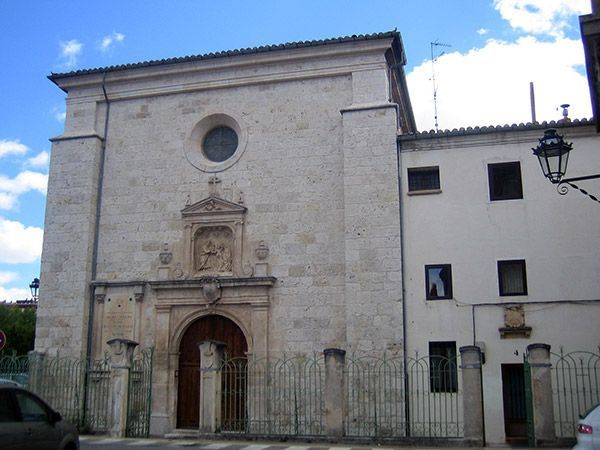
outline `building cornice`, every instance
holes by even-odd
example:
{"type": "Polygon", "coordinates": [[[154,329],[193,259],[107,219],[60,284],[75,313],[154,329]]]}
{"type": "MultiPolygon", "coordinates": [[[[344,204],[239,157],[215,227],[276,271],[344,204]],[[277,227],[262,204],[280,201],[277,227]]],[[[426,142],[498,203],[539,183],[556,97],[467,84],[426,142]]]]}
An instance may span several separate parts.
{"type": "Polygon", "coordinates": [[[103,101],[102,86],[104,85],[111,100],[213,89],[312,78],[347,75],[357,71],[386,67],[385,52],[392,47],[402,47],[398,32],[389,32],[369,37],[328,40],[327,44],[299,46],[288,45],[272,46],[273,50],[219,52],[218,56],[204,55],[77,71],[64,74],[52,74],[48,78],[69,94],[70,102],[91,101],[103,101]],[[370,57],[356,58],[360,55],[374,55],[370,57]],[[301,67],[299,63],[312,62],[301,67]]]}
{"type": "Polygon", "coordinates": [[[561,130],[561,134],[566,133],[570,138],[584,136],[595,135],[594,119],[576,119],[568,122],[555,121],[535,123],[474,127],[469,127],[450,130],[422,132],[413,134],[401,134],[397,136],[401,151],[431,150],[446,149],[458,147],[467,147],[516,144],[528,141],[534,145],[542,135],[542,131],[549,128],[555,128],[561,130]]]}

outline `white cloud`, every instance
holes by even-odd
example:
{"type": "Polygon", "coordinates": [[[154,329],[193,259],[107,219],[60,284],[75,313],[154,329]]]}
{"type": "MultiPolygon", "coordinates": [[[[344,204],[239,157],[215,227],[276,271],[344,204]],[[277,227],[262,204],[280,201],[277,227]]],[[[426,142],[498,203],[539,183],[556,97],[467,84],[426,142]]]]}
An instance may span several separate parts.
{"type": "MultiPolygon", "coordinates": [[[[561,119],[561,112],[555,109],[562,103],[571,103],[570,118],[582,118],[591,117],[591,110],[587,78],[576,70],[584,64],[584,55],[580,40],[558,39],[554,42],[542,42],[531,36],[526,36],[513,43],[494,40],[489,40],[483,48],[471,50],[464,54],[457,52],[442,55],[435,62],[439,124],[440,130],[479,125],[498,125],[531,121],[529,82],[534,81],[537,121],[561,119]]],[[[415,117],[420,130],[434,129],[433,89],[431,79],[431,61],[426,61],[409,73],[407,77],[415,117]]]]}
{"type": "Polygon", "coordinates": [[[64,123],[64,122],[66,118],[66,112],[63,107],[53,107],[51,111],[52,114],[55,119],[59,122],[64,123]]]}
{"type": "Polygon", "coordinates": [[[481,35],[485,35],[489,33],[489,30],[485,28],[481,28],[477,30],[477,34],[481,35]]]}
{"type": "Polygon", "coordinates": [[[28,171],[23,171],[14,178],[9,178],[0,174],[0,209],[10,210],[15,204],[19,196],[31,190],[35,190],[45,195],[47,190],[48,175],[43,173],[28,171]]]}
{"type": "Polygon", "coordinates": [[[518,29],[527,33],[540,34],[544,34],[557,37],[562,37],[565,29],[568,28],[568,18],[573,15],[578,15],[585,14],[590,12],[590,0],[494,0],[494,8],[499,11],[503,19],[507,20],[514,29],[518,29]]]}
{"type": "Polygon", "coordinates": [[[99,45],[100,50],[103,51],[108,51],[115,42],[123,42],[125,38],[125,35],[121,33],[115,32],[113,32],[113,33],[104,37],[101,41],[99,45]]]}
{"type": "Polygon", "coordinates": [[[43,229],[36,227],[25,227],[22,223],[5,219],[0,216],[0,263],[18,264],[21,263],[30,263],[36,261],[41,255],[43,236],[43,229]]]}
{"type": "Polygon", "coordinates": [[[33,167],[40,168],[47,168],[49,164],[49,152],[45,151],[42,151],[36,156],[28,159],[28,164],[33,167]]]}
{"type": "Polygon", "coordinates": [[[18,279],[19,278],[19,274],[15,272],[0,272],[0,284],[6,284],[14,281],[18,279]]]}
{"type": "Polygon", "coordinates": [[[74,67],[77,63],[77,59],[81,53],[84,45],[75,39],[65,42],[60,42],[60,46],[61,50],[60,56],[63,61],[63,65],[69,68],[74,67]]]}
{"type": "Polygon", "coordinates": [[[18,300],[23,300],[28,299],[32,296],[28,289],[18,288],[6,288],[0,285],[0,301],[5,301],[14,302],[18,300]]]}
{"type": "Polygon", "coordinates": [[[4,156],[11,155],[21,155],[26,153],[30,150],[25,144],[21,144],[19,140],[0,140],[0,158],[4,156]]]}

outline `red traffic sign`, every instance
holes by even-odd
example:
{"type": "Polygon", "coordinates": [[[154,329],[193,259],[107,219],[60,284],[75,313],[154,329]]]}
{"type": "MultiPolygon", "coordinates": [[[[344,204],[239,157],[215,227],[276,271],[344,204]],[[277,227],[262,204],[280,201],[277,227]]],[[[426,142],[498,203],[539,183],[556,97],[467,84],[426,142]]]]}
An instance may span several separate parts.
{"type": "Polygon", "coordinates": [[[1,330],[0,331],[0,351],[3,349],[6,343],[6,337],[5,333],[1,330]]]}

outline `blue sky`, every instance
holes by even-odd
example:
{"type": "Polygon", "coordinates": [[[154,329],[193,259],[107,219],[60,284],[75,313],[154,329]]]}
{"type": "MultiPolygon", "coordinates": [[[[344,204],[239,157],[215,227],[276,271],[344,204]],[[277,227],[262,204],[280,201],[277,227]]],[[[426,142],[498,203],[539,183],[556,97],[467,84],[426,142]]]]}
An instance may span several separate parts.
{"type": "Polygon", "coordinates": [[[529,81],[535,82],[538,120],[560,119],[559,104],[571,103],[570,117],[584,118],[591,115],[577,15],[591,12],[590,0],[349,0],[269,1],[132,0],[126,1],[0,0],[0,56],[2,63],[0,74],[0,300],[15,300],[29,295],[28,285],[39,273],[50,138],[61,134],[64,126],[65,94],[45,77],[52,73],[248,47],[393,30],[401,31],[408,60],[406,70],[412,104],[420,131],[433,128],[431,42],[438,41],[452,47],[436,47],[435,73],[437,82],[439,127],[443,129],[465,126],[528,122],[531,118],[529,104],[529,81]]]}

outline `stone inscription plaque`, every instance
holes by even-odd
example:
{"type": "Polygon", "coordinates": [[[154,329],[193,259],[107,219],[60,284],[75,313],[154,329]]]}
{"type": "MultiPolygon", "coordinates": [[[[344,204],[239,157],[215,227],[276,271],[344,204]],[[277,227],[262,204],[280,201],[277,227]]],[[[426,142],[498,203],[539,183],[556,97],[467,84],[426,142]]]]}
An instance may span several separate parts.
{"type": "Polygon", "coordinates": [[[135,310],[135,303],[134,299],[126,296],[111,296],[105,300],[102,326],[103,346],[106,346],[106,342],[111,339],[118,338],[133,340],[134,336],[135,310]]]}

